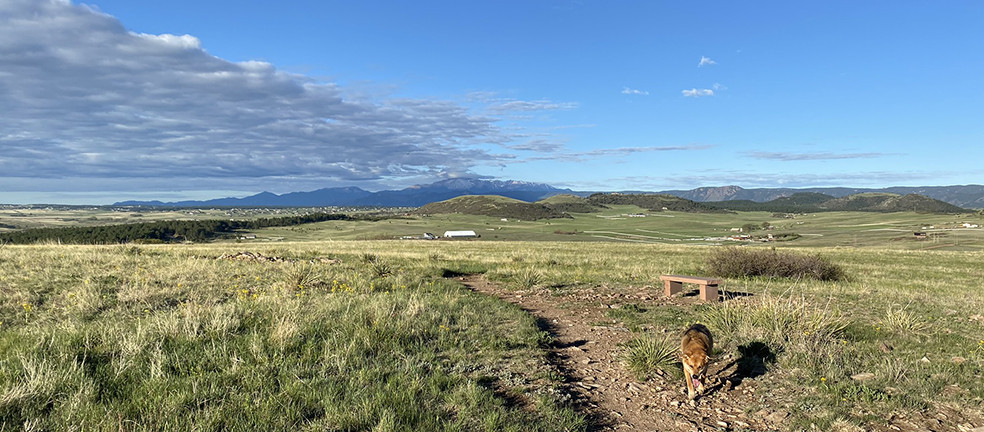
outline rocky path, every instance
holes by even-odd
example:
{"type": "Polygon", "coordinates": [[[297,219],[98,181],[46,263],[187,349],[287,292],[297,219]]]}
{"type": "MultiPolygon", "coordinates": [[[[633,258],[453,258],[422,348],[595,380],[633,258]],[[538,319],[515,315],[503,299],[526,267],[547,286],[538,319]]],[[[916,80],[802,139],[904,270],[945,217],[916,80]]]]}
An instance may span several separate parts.
{"type": "Polygon", "coordinates": [[[559,297],[546,290],[518,291],[506,290],[488,282],[480,276],[468,276],[460,280],[470,289],[514,303],[541,319],[553,334],[555,342],[551,348],[556,365],[570,376],[569,388],[575,399],[594,420],[593,430],[616,431],[771,430],[789,414],[783,411],[765,412],[748,415],[733,395],[754,395],[755,390],[747,381],[738,387],[726,386],[727,382],[720,379],[734,374],[737,365],[725,358],[712,365],[713,376],[718,377],[719,387],[692,407],[685,396],[683,379],[641,382],[633,377],[619,357],[620,345],[631,339],[631,333],[618,322],[606,317],[606,311],[623,303],[665,303],[674,300],[654,298],[651,289],[634,294],[571,294],[559,297]]]}
{"type": "MultiPolygon", "coordinates": [[[[628,304],[651,306],[671,304],[689,308],[695,297],[664,297],[651,287],[640,288],[635,292],[595,290],[573,291],[561,294],[541,289],[518,291],[504,289],[487,281],[480,274],[459,278],[468,288],[516,304],[539,319],[555,339],[551,352],[554,363],[568,377],[567,386],[575,401],[592,420],[591,431],[765,431],[790,429],[788,407],[805,388],[792,389],[773,371],[766,370],[762,365],[749,367],[748,361],[726,352],[713,361],[709,369],[710,389],[694,406],[687,401],[683,379],[664,377],[642,382],[632,376],[621,359],[621,345],[632,338],[632,334],[619,322],[608,317],[608,310],[628,304]]],[[[885,431],[937,431],[952,430],[984,432],[976,423],[952,423],[958,413],[944,409],[937,413],[925,413],[910,417],[901,414],[870,430],[885,431]]],[[[858,426],[845,422],[838,431],[863,431],[858,426]]]]}

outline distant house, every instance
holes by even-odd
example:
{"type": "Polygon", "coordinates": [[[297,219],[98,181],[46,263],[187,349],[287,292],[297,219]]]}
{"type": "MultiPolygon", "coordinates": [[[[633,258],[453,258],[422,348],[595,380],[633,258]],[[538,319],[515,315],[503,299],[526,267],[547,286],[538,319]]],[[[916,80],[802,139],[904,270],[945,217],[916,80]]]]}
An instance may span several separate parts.
{"type": "Polygon", "coordinates": [[[468,230],[462,230],[460,231],[447,231],[443,234],[445,238],[476,238],[480,236],[474,232],[476,231],[468,230]]]}

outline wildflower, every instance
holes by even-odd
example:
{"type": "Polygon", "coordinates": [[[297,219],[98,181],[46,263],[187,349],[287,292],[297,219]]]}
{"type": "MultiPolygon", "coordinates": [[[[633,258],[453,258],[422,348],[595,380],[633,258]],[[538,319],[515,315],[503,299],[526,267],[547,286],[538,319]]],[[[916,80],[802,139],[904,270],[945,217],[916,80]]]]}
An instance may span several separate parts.
{"type": "Polygon", "coordinates": [[[826,382],[826,378],[825,377],[821,377],[820,380],[820,381],[825,383],[826,382]]]}
{"type": "Polygon", "coordinates": [[[30,312],[32,309],[33,307],[34,306],[28,303],[23,303],[22,306],[25,311],[26,312],[30,312]]]}

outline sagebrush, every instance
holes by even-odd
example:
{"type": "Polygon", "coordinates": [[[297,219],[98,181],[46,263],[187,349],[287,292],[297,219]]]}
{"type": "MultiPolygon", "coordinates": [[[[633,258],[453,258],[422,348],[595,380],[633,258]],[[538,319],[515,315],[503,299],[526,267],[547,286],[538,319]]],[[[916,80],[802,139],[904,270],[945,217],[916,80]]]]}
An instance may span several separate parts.
{"type": "Polygon", "coordinates": [[[835,281],[844,279],[845,273],[842,268],[819,254],[805,254],[789,251],[779,251],[775,249],[759,249],[740,247],[728,247],[714,250],[706,260],[707,271],[715,276],[726,277],[748,277],[759,276],[785,278],[806,278],[824,281],[835,281]]]}

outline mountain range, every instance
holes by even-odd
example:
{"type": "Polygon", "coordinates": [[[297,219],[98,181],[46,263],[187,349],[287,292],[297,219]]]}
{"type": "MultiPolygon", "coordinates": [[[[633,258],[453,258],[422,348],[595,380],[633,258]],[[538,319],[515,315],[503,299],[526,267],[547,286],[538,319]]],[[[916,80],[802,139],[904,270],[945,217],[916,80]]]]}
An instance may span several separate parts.
{"type": "Polygon", "coordinates": [[[467,195],[498,195],[530,202],[560,194],[576,194],[568,189],[560,189],[544,184],[516,181],[485,180],[460,178],[439,181],[431,184],[413,186],[400,190],[387,190],[376,192],[370,192],[357,187],[325,188],[307,192],[295,192],[279,195],[267,192],[241,198],[224,198],[201,201],[162,202],[158,201],[125,201],[113,204],[120,206],[207,207],[211,206],[234,207],[307,207],[330,206],[418,207],[431,203],[467,195]]]}
{"type": "MultiPolygon", "coordinates": [[[[118,202],[113,205],[126,206],[206,207],[217,206],[240,207],[295,207],[350,206],[416,207],[465,195],[498,195],[529,202],[533,202],[560,194],[567,194],[585,197],[597,192],[582,192],[557,188],[546,184],[517,181],[509,181],[458,178],[439,181],[431,184],[413,186],[400,190],[388,190],[372,192],[356,187],[325,188],[306,192],[292,192],[279,195],[267,192],[241,198],[224,198],[201,201],[162,202],[158,201],[128,201],[118,202]]],[[[674,190],[651,192],[672,195],[698,202],[712,202],[742,200],[757,202],[766,202],[800,193],[818,193],[838,198],[861,193],[889,193],[901,195],[916,194],[946,202],[962,208],[984,208],[984,185],[961,185],[954,186],[899,187],[879,188],[761,188],[747,189],[737,186],[705,187],[688,190],[674,190]]]]}

